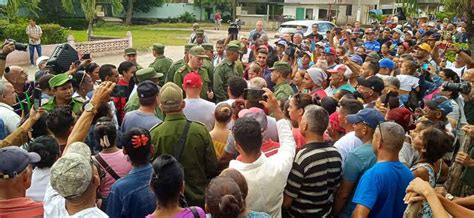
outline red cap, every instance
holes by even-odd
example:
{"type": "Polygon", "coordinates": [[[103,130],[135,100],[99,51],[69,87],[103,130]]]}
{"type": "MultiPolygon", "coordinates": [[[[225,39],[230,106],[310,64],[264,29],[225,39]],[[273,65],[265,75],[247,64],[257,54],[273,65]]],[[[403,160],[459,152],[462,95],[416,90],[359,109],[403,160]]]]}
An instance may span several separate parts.
{"type": "Polygon", "coordinates": [[[341,133],[345,133],[345,129],[340,126],[340,124],[338,116],[338,112],[336,112],[332,113],[329,117],[329,122],[332,128],[338,132],[341,133]]]}
{"type": "Polygon", "coordinates": [[[324,50],[324,54],[335,55],[336,55],[336,49],[333,47],[326,47],[324,50]]]}
{"type": "Polygon", "coordinates": [[[183,80],[183,88],[198,88],[202,87],[203,83],[200,75],[194,72],[192,72],[187,74],[186,74],[183,80]]]}
{"type": "Polygon", "coordinates": [[[339,73],[344,74],[346,72],[347,68],[345,65],[341,64],[340,65],[336,65],[333,69],[328,69],[327,72],[330,73],[339,73]]]}
{"type": "Polygon", "coordinates": [[[404,107],[398,107],[400,108],[395,108],[388,111],[386,116],[387,120],[395,121],[395,122],[399,124],[407,131],[411,130],[415,128],[415,119],[413,114],[411,111],[404,107]]]}

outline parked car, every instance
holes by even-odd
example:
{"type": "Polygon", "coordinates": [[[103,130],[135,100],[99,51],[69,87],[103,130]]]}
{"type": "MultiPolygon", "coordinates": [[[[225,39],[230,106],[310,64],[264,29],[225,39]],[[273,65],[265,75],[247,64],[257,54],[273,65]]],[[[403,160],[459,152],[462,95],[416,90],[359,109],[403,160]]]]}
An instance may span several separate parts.
{"type": "Polygon", "coordinates": [[[312,28],[311,28],[313,24],[318,24],[319,26],[318,32],[325,37],[326,37],[326,32],[333,29],[333,28],[337,26],[331,22],[327,21],[309,20],[300,20],[296,21],[290,21],[282,23],[278,29],[276,35],[275,33],[275,38],[280,38],[281,35],[285,33],[289,33],[293,35],[296,31],[298,26],[301,26],[305,37],[312,33],[312,28]]]}

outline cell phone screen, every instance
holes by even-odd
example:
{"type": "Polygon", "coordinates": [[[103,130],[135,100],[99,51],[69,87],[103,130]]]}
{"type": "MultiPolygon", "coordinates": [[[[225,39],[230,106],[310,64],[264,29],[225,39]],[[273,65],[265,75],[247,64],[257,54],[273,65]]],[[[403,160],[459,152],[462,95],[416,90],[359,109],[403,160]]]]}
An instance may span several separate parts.
{"type": "Polygon", "coordinates": [[[426,71],[428,71],[429,66],[430,65],[426,63],[422,65],[422,69],[426,71]]]}
{"type": "Polygon", "coordinates": [[[113,97],[127,97],[128,91],[128,86],[124,85],[116,85],[114,88],[114,89],[111,95],[113,97]]]}
{"type": "Polygon", "coordinates": [[[36,88],[33,90],[34,104],[34,109],[37,110],[40,106],[41,108],[41,99],[42,91],[40,89],[36,88]]]}

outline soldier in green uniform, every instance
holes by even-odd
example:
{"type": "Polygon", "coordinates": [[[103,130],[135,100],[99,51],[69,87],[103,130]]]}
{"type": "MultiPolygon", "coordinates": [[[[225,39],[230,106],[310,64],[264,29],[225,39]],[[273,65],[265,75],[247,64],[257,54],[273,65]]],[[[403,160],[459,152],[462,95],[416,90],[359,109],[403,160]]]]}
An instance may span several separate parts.
{"type": "Polygon", "coordinates": [[[176,71],[187,63],[189,59],[188,57],[189,51],[195,44],[186,44],[185,47],[184,57],[181,59],[173,63],[170,67],[166,75],[165,82],[173,82],[174,80],[174,75],[176,71]]]}
{"type": "Polygon", "coordinates": [[[77,115],[82,111],[82,107],[84,102],[78,98],[73,98],[72,96],[74,91],[72,85],[72,77],[66,73],[62,73],[54,76],[48,82],[52,90],[53,94],[53,98],[43,105],[43,107],[46,111],[51,112],[55,107],[60,106],[71,106],[73,112],[77,115]]]}
{"type": "Polygon", "coordinates": [[[235,76],[242,77],[242,74],[240,74],[236,71],[235,64],[239,58],[239,54],[240,46],[234,43],[230,43],[226,45],[226,56],[224,60],[216,66],[214,73],[213,88],[217,103],[228,99],[227,92],[228,82],[229,78],[235,76]]]}
{"type": "Polygon", "coordinates": [[[203,82],[203,86],[201,92],[200,97],[207,100],[212,99],[213,95],[210,89],[211,80],[210,80],[208,71],[203,67],[203,59],[209,57],[205,53],[204,47],[200,46],[195,46],[190,49],[188,56],[189,58],[188,63],[177,70],[174,76],[174,83],[178,85],[181,89],[183,81],[185,75],[191,72],[199,73],[203,82]]]}
{"type": "MultiPolygon", "coordinates": [[[[147,67],[136,72],[135,77],[138,83],[148,80],[155,82],[158,86],[159,84],[159,78],[163,77],[163,74],[159,73],[158,73],[151,67],[147,67]]],[[[134,91],[130,96],[125,106],[125,112],[129,112],[135,110],[136,110],[140,107],[139,100],[138,96],[136,91],[134,91]]],[[[157,107],[155,111],[155,115],[161,120],[163,120],[164,116],[159,107],[157,107]]]]}
{"type": "Polygon", "coordinates": [[[134,48],[126,48],[124,51],[124,57],[125,61],[128,61],[134,63],[138,71],[139,70],[144,68],[138,64],[137,61],[137,50],[134,48]]]}
{"type": "Polygon", "coordinates": [[[211,81],[209,87],[212,87],[212,83],[214,71],[214,66],[212,62],[212,61],[214,58],[214,48],[212,44],[210,43],[205,43],[201,46],[205,49],[205,53],[207,56],[207,58],[204,58],[203,61],[203,68],[205,68],[208,72],[209,77],[211,81]]]}
{"type": "Polygon", "coordinates": [[[159,95],[160,106],[166,117],[163,122],[151,128],[150,133],[152,139],[153,149],[153,159],[164,154],[171,154],[181,163],[185,171],[185,188],[184,195],[189,205],[204,206],[205,190],[209,182],[209,178],[216,176],[218,171],[217,160],[211,137],[204,124],[197,122],[188,121],[183,113],[183,109],[185,105],[183,98],[182,90],[176,84],[169,82],[164,85],[161,89],[159,95]],[[181,137],[185,137],[184,142],[180,145],[178,141],[181,137]],[[187,134],[183,133],[187,125],[189,125],[187,134]],[[181,146],[183,148],[181,153],[178,152],[181,146]]]}
{"type": "Polygon", "coordinates": [[[245,68],[243,64],[240,59],[241,54],[244,54],[242,53],[243,47],[244,47],[240,41],[236,40],[233,40],[228,43],[230,44],[234,44],[239,46],[240,47],[239,52],[239,59],[236,61],[234,66],[235,70],[240,77],[243,77],[244,70],[245,68]]]}
{"type": "Polygon", "coordinates": [[[286,100],[291,96],[295,93],[294,92],[290,85],[288,83],[288,77],[291,73],[291,69],[290,65],[286,62],[275,62],[272,68],[270,68],[271,72],[271,80],[275,85],[273,86],[274,92],[275,97],[279,100],[286,100]]]}
{"type": "MultiPolygon", "coordinates": [[[[154,62],[149,65],[149,67],[153,67],[157,73],[162,73],[160,74],[165,75],[168,71],[173,62],[171,59],[164,56],[164,52],[165,46],[161,44],[157,43],[153,44],[153,56],[156,58],[154,62]]],[[[160,78],[160,83],[163,84],[165,83],[165,77],[160,78]]]]}

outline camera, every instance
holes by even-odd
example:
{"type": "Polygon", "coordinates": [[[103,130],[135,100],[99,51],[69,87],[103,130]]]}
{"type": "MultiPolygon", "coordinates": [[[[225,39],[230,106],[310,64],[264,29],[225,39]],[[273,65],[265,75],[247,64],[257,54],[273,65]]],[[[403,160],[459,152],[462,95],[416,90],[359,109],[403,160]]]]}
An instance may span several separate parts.
{"type": "Polygon", "coordinates": [[[291,58],[296,57],[301,58],[303,55],[303,49],[295,44],[291,42],[287,42],[288,46],[286,50],[285,49],[285,54],[286,54],[291,58]]]}
{"type": "Polygon", "coordinates": [[[6,39],[7,43],[13,43],[15,46],[15,50],[24,51],[26,51],[28,47],[28,45],[23,43],[19,43],[12,39],[7,39],[7,41],[6,39]]]}
{"type": "Polygon", "coordinates": [[[463,94],[469,94],[471,91],[471,87],[470,83],[465,82],[457,83],[447,82],[443,84],[443,89],[444,91],[448,91],[459,92],[463,94]]]}
{"type": "Polygon", "coordinates": [[[240,29],[239,23],[235,22],[231,22],[228,29],[228,35],[230,35],[231,36],[231,40],[238,40],[239,29],[240,29]]]}

